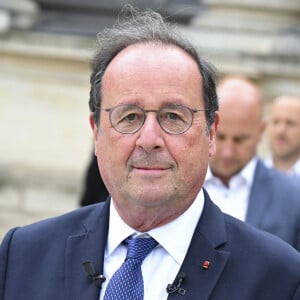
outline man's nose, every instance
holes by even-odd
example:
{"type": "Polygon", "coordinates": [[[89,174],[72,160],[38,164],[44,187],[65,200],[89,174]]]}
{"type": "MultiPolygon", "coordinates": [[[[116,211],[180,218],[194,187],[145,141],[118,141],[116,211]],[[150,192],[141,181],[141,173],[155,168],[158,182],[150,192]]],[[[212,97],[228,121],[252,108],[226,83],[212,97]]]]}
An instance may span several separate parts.
{"type": "Polygon", "coordinates": [[[141,129],[140,129],[138,138],[136,142],[138,146],[143,148],[146,152],[150,152],[154,149],[155,149],[159,148],[163,146],[164,142],[163,136],[164,132],[159,123],[157,119],[157,114],[154,112],[148,112],[144,123],[141,129]]]}
{"type": "Polygon", "coordinates": [[[233,142],[234,141],[226,140],[228,141],[224,141],[219,147],[218,145],[219,150],[225,158],[226,157],[230,157],[234,155],[235,151],[235,146],[233,142]]]}

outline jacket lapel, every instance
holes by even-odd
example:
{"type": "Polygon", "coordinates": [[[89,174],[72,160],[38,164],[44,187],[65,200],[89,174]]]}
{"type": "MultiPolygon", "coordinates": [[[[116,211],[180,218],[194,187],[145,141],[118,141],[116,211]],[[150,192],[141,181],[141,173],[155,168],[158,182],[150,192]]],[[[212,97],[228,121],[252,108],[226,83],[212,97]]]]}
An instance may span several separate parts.
{"type": "Polygon", "coordinates": [[[168,300],[175,299],[181,300],[185,299],[194,300],[199,299],[204,300],[208,299],[223,271],[230,253],[219,249],[227,241],[223,215],[219,209],[214,205],[205,190],[205,204],[203,212],[194,234],[187,254],[179,272],[183,272],[187,275],[181,287],[186,291],[184,297],[178,293],[169,294],[168,300]]]}
{"type": "Polygon", "coordinates": [[[90,261],[93,265],[97,274],[102,274],[103,270],[103,261],[108,228],[109,210],[109,205],[110,201],[106,200],[105,203],[97,204],[98,207],[88,216],[87,221],[83,226],[83,232],[69,237],[67,241],[65,256],[65,288],[66,286],[65,295],[65,299],[70,300],[79,300],[86,299],[97,300],[99,297],[99,289],[92,280],[88,278],[87,274],[84,269],[82,264],[87,261],[90,261]]]}
{"type": "MultiPolygon", "coordinates": [[[[185,272],[186,278],[181,287],[186,291],[185,296],[175,293],[169,295],[168,299],[181,299],[198,300],[200,296],[202,300],[208,299],[218,280],[225,266],[230,253],[219,249],[221,245],[226,243],[226,238],[225,225],[223,215],[219,209],[214,205],[205,190],[205,203],[203,212],[194,234],[187,254],[179,272],[185,272]],[[208,268],[204,267],[208,264],[208,268]]],[[[87,223],[83,225],[83,229],[81,233],[68,237],[67,242],[65,256],[65,300],[79,300],[86,299],[97,300],[99,296],[99,290],[93,282],[88,277],[82,265],[84,261],[91,261],[98,275],[103,273],[103,261],[108,229],[109,209],[110,200],[103,204],[97,204],[98,207],[89,215],[87,223]]]]}
{"type": "Polygon", "coordinates": [[[270,183],[268,171],[261,161],[258,161],[257,166],[255,172],[254,179],[250,193],[249,202],[246,219],[246,222],[256,227],[261,228],[263,221],[264,216],[272,200],[270,183]]]}

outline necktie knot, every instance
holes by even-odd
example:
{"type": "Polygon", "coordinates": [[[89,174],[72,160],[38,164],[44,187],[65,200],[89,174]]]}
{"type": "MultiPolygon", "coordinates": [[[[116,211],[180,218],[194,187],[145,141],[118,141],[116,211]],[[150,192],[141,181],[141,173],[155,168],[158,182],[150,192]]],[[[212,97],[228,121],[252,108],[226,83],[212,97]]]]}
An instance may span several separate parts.
{"type": "Polygon", "coordinates": [[[108,284],[105,293],[104,300],[117,300],[121,299],[140,300],[144,299],[144,285],[142,273],[141,268],[142,263],[145,258],[154,248],[158,244],[152,237],[147,236],[145,237],[129,238],[125,240],[124,244],[127,244],[127,254],[126,258],[124,262],[121,266],[114,274],[108,284]]]}
{"type": "Polygon", "coordinates": [[[142,262],[145,258],[154,248],[158,243],[152,238],[150,237],[145,237],[141,238],[127,238],[125,242],[126,244],[127,242],[127,254],[126,259],[136,259],[142,262]]]}

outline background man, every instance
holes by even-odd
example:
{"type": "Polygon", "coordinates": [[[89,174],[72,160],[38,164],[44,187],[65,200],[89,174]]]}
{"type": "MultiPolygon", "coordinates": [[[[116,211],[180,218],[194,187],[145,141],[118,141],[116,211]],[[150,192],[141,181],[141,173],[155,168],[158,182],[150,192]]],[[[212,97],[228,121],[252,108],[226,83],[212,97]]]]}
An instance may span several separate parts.
{"type": "Polygon", "coordinates": [[[270,113],[268,129],[270,145],[272,156],[267,159],[265,163],[269,166],[272,166],[284,172],[300,176],[300,98],[289,96],[282,96],[277,98],[276,98],[272,104],[270,113]]]}
{"type": "Polygon", "coordinates": [[[255,85],[245,78],[234,76],[228,76],[221,81],[217,89],[220,100],[220,121],[216,138],[217,153],[210,161],[210,167],[206,177],[205,186],[214,201],[223,211],[255,226],[278,236],[300,250],[300,184],[293,181],[287,176],[265,166],[256,154],[258,144],[262,137],[266,124],[263,118],[262,99],[259,91],[255,85]]]}
{"type": "Polygon", "coordinates": [[[300,254],[286,243],[275,237],[222,213],[212,202],[202,187],[208,165],[208,161],[215,153],[215,139],[218,120],[218,103],[215,85],[215,72],[197,53],[193,47],[166,23],[159,14],[149,11],[140,14],[132,11],[129,19],[104,32],[99,36],[100,48],[94,59],[91,80],[90,107],[91,111],[90,120],[94,138],[96,155],[103,180],[112,198],[100,203],[84,207],[66,215],[27,226],[13,229],[7,234],[0,248],[0,299],[45,300],[61,299],[68,300],[108,300],[125,299],[136,300],[197,299],[266,300],[300,299],[300,254]],[[85,274],[83,263],[89,276],[85,274]]]}

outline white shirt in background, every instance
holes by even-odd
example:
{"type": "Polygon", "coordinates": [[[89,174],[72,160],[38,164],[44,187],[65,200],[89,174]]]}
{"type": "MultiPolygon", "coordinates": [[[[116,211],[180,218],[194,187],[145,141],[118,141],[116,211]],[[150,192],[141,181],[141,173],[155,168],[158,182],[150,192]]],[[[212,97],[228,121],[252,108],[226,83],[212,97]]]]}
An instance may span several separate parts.
{"type": "Polygon", "coordinates": [[[212,173],[210,167],[208,170],[205,181],[204,186],[208,192],[212,200],[223,212],[235,217],[245,222],[246,218],[249,201],[250,192],[252,185],[256,166],[258,161],[257,157],[253,157],[248,163],[239,173],[235,175],[230,179],[228,187],[223,184],[219,178],[215,177],[212,173]]]}
{"type": "MultiPolygon", "coordinates": [[[[300,158],[292,167],[291,169],[286,172],[287,174],[292,175],[300,176],[300,158]]],[[[275,168],[275,166],[274,166],[272,157],[270,156],[271,157],[267,157],[264,161],[265,165],[270,168],[275,168]]]]}

